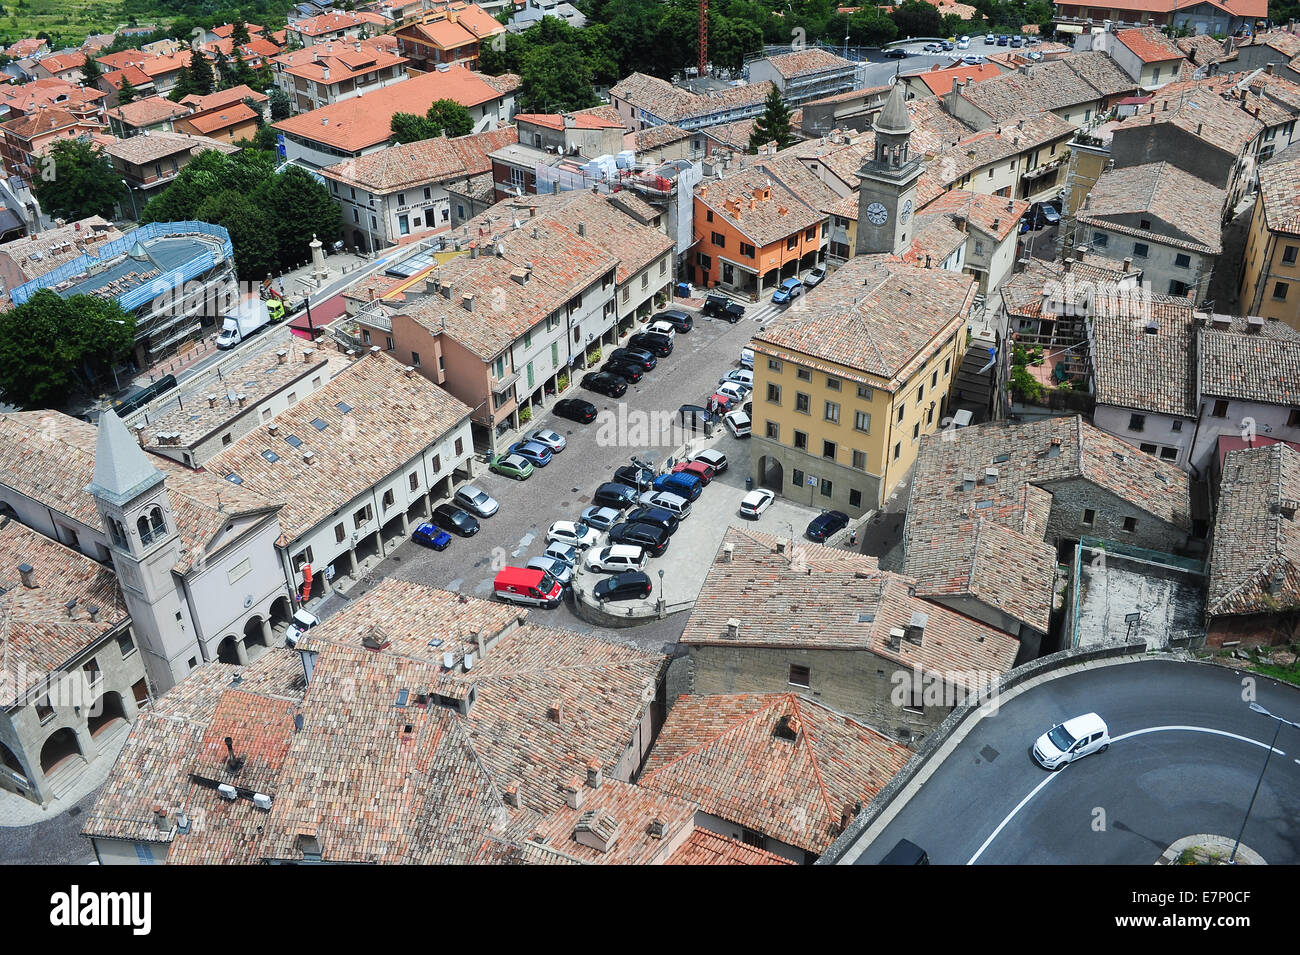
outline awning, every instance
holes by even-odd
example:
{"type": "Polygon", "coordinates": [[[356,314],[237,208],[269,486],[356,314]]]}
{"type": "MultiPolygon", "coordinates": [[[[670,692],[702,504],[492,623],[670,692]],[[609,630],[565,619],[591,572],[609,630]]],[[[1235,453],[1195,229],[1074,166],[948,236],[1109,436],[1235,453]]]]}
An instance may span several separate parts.
{"type": "Polygon", "coordinates": [[[1058,23],[1055,28],[1056,32],[1060,32],[1074,34],[1083,34],[1083,25],[1073,24],[1058,23]]]}

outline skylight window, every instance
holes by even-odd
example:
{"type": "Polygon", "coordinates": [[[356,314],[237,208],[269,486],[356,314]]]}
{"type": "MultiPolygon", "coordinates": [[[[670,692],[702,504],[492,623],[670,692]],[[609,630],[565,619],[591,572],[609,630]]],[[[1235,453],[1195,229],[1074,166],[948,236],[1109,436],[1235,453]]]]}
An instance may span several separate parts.
{"type": "Polygon", "coordinates": [[[399,691],[396,702],[396,705],[400,707],[405,707],[407,704],[409,696],[409,689],[404,688],[399,691]]]}
{"type": "Polygon", "coordinates": [[[244,483],[243,479],[235,473],[226,475],[226,480],[233,484],[240,485],[244,483]]]}
{"type": "Polygon", "coordinates": [[[271,463],[277,462],[280,458],[274,451],[268,449],[261,452],[264,459],[271,463]]]}
{"type": "Polygon", "coordinates": [[[296,435],[291,434],[285,437],[286,442],[295,448],[300,448],[304,442],[296,435]]]}
{"type": "Polygon", "coordinates": [[[993,459],[993,463],[1004,463],[1010,460],[1010,455],[1005,453],[997,455],[993,459]]]}
{"type": "Polygon", "coordinates": [[[325,430],[328,426],[327,422],[319,418],[317,418],[312,420],[311,424],[319,431],[325,430]]]}
{"type": "Polygon", "coordinates": [[[351,412],[353,408],[345,402],[339,401],[335,406],[341,413],[346,414],[351,412]]]}

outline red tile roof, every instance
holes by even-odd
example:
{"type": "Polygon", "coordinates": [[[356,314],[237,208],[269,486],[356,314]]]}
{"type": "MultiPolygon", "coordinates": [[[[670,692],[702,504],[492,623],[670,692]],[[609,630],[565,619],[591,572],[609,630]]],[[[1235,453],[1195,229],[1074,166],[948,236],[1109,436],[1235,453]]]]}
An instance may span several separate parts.
{"type": "Polygon", "coordinates": [[[905,78],[914,78],[920,80],[937,96],[951,91],[954,78],[964,83],[977,83],[1002,75],[1003,71],[992,63],[983,64],[961,66],[939,69],[934,69],[905,78]]]}
{"type": "Polygon", "coordinates": [[[1183,59],[1185,54],[1175,43],[1154,27],[1145,27],[1118,31],[1115,38],[1126,47],[1144,63],[1152,63],[1183,59]]]}

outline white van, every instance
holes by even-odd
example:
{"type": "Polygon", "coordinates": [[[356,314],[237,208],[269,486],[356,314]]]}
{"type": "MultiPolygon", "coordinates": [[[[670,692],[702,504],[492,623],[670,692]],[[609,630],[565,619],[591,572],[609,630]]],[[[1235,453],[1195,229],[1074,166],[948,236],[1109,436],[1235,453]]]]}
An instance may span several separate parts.
{"type": "Polygon", "coordinates": [[[644,569],[647,559],[644,549],[638,546],[617,544],[600,548],[591,553],[586,562],[586,567],[589,571],[605,573],[618,573],[626,571],[639,571],[644,569]]]}
{"type": "Polygon", "coordinates": [[[646,491],[639,499],[640,505],[659,507],[668,511],[679,519],[683,519],[691,513],[691,503],[679,495],[664,491],[646,491]]]}

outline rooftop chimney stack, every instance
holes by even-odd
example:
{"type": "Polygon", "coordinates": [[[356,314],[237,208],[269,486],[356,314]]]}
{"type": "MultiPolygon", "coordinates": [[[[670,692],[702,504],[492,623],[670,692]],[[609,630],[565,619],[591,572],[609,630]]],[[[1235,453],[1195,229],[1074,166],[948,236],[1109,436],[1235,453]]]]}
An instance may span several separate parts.
{"type": "Polygon", "coordinates": [[[740,620],[736,618],[730,618],[727,622],[727,636],[734,639],[738,637],[739,631],[741,624],[740,620]]]}
{"type": "Polygon", "coordinates": [[[34,589],[37,587],[34,568],[30,564],[22,563],[18,568],[21,580],[23,586],[29,589],[34,589]]]}
{"type": "Polygon", "coordinates": [[[577,809],[581,807],[584,800],[584,796],[581,785],[576,777],[575,777],[562,786],[562,791],[565,797],[567,805],[573,809],[577,809]]]}
{"type": "Polygon", "coordinates": [[[588,764],[586,772],[586,783],[590,788],[599,789],[603,781],[603,768],[599,762],[593,760],[588,764]]]}

